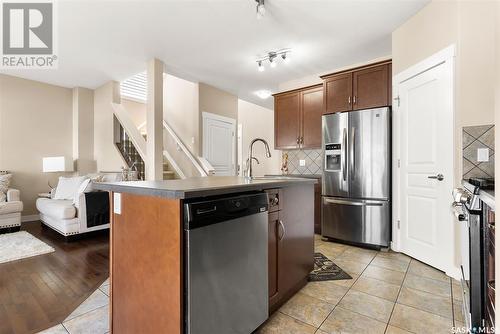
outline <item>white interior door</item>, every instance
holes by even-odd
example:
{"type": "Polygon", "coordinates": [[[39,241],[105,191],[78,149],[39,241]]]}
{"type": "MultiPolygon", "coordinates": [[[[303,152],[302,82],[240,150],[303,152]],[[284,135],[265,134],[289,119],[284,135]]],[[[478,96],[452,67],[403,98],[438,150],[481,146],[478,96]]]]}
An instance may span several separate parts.
{"type": "Polygon", "coordinates": [[[453,103],[453,65],[449,62],[444,62],[429,68],[395,85],[399,98],[399,106],[395,106],[395,115],[399,128],[395,133],[395,140],[398,140],[400,167],[397,173],[399,188],[395,196],[398,195],[400,228],[400,251],[450,274],[454,269],[454,239],[453,216],[450,205],[454,174],[453,164],[454,144],[453,138],[454,128],[453,103]]]}
{"type": "Polygon", "coordinates": [[[235,175],[236,171],[235,164],[235,143],[236,121],[233,119],[224,117],[217,115],[204,112],[203,115],[203,157],[208,160],[215,170],[215,175],[235,175]]]}

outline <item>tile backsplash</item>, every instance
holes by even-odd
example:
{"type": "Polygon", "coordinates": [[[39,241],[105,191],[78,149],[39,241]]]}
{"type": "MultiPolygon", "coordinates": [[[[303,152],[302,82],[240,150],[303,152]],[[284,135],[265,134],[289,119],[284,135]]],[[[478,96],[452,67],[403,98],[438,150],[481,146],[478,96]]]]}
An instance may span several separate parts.
{"type": "Polygon", "coordinates": [[[494,125],[485,125],[481,126],[472,126],[463,128],[463,178],[468,179],[472,177],[489,178],[494,178],[494,169],[495,152],[494,141],[495,143],[494,134],[494,125]],[[486,162],[478,161],[478,149],[487,149],[488,151],[489,161],[486,162]]]}
{"type": "Polygon", "coordinates": [[[288,161],[287,165],[288,169],[288,174],[299,175],[305,175],[320,174],[322,173],[323,153],[321,149],[314,149],[312,150],[294,150],[282,151],[282,167],[285,163],[285,154],[289,155],[288,156],[288,161]],[[300,160],[304,160],[306,166],[300,166],[300,160]]]}

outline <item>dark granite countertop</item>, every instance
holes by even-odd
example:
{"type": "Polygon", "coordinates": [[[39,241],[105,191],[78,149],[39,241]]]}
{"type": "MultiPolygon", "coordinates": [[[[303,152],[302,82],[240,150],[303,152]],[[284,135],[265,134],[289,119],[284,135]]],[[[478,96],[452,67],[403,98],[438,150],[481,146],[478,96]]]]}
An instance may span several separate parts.
{"type": "Polygon", "coordinates": [[[278,174],[270,174],[265,176],[280,176],[298,178],[320,179],[322,178],[322,174],[288,174],[284,175],[278,174]]]}
{"type": "Polygon", "coordinates": [[[270,179],[257,178],[249,181],[242,177],[230,176],[213,176],[209,177],[198,177],[179,180],[151,181],[137,181],[106,183],[94,183],[93,188],[99,190],[155,196],[176,199],[183,199],[235,193],[250,191],[258,191],[278,187],[284,187],[296,185],[301,183],[308,184],[313,184],[318,181],[314,178],[307,178],[293,177],[270,179]]]}

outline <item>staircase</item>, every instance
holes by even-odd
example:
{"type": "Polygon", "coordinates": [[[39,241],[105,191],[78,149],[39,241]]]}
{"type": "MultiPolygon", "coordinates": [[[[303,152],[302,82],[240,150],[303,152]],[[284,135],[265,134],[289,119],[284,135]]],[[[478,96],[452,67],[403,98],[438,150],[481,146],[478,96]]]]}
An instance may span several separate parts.
{"type": "MultiPolygon", "coordinates": [[[[167,123],[163,120],[163,126],[164,130],[163,137],[163,168],[162,172],[164,180],[180,179],[184,179],[188,177],[205,177],[214,174],[214,169],[207,160],[201,157],[196,158],[167,123]]],[[[124,161],[128,168],[132,170],[137,170],[139,179],[144,181],[146,167],[145,163],[146,159],[146,146],[147,136],[141,133],[140,129],[133,122],[129,114],[121,104],[112,103],[114,114],[114,142],[124,161]]]]}
{"type": "Polygon", "coordinates": [[[176,171],[171,170],[169,165],[168,160],[167,162],[164,156],[163,169],[163,180],[168,180],[177,179],[181,178],[174,172],[176,171]]]}

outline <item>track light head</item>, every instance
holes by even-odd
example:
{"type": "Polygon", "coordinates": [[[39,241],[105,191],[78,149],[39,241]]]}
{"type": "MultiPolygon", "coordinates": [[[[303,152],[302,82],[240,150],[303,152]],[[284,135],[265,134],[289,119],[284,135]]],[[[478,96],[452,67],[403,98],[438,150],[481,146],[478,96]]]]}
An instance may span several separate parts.
{"type": "Polygon", "coordinates": [[[257,2],[256,11],[256,15],[257,19],[260,19],[264,17],[265,16],[266,8],[265,10],[264,0],[254,0],[257,2]]]}
{"type": "Polygon", "coordinates": [[[290,63],[291,59],[290,54],[285,52],[286,53],[281,54],[282,59],[285,64],[286,64],[290,63]]]}

